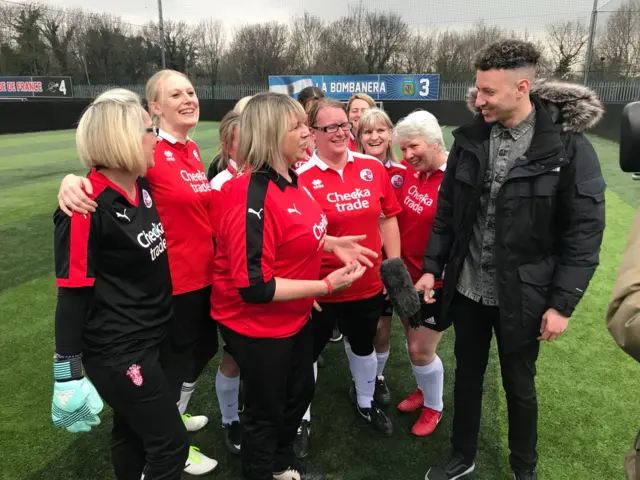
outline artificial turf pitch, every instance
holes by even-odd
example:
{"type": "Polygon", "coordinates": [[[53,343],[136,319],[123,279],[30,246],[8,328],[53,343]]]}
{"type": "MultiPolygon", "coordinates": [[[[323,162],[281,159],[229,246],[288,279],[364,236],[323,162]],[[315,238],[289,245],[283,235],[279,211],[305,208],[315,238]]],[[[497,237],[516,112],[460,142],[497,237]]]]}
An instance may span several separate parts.
{"type": "MultiPolygon", "coordinates": [[[[10,480],[112,480],[109,444],[111,417],[108,407],[101,415],[103,423],[88,434],[72,434],[52,426],[50,414],[52,387],[53,319],[56,297],[52,253],[52,219],[59,183],[65,172],[84,173],[76,158],[73,131],[0,136],[0,359],[0,478],[10,480]]],[[[601,256],[601,264],[566,333],[556,343],[543,343],[538,363],[539,435],[539,477],[546,480],[574,479],[623,479],[622,460],[640,425],[640,406],[637,401],[639,366],[618,349],[605,328],[605,313],[636,205],[640,200],[640,185],[618,170],[618,144],[591,136],[607,181],[607,224],[601,256]]],[[[414,381],[405,350],[403,334],[399,323],[393,324],[391,355],[385,371],[393,401],[390,413],[395,429],[392,438],[385,438],[373,431],[355,412],[348,399],[349,373],[342,345],[329,344],[325,352],[327,367],[320,370],[316,396],[313,402],[311,452],[308,462],[322,467],[332,480],[422,479],[428,467],[448,453],[452,415],[453,351],[453,329],[446,332],[438,350],[445,367],[445,416],[434,434],[427,438],[412,437],[409,430],[417,415],[396,414],[395,405],[414,389],[414,381]]],[[[486,375],[483,414],[475,479],[512,479],[508,466],[506,406],[494,347],[486,375]]],[[[214,384],[219,355],[203,374],[190,405],[189,413],[209,415],[210,423],[204,430],[193,435],[193,443],[220,462],[216,472],[203,478],[240,479],[239,460],[225,452],[214,384]]],[[[193,135],[207,164],[218,144],[217,123],[202,122],[193,135]]],[[[451,144],[450,128],[446,127],[446,141],[451,144]]]]}

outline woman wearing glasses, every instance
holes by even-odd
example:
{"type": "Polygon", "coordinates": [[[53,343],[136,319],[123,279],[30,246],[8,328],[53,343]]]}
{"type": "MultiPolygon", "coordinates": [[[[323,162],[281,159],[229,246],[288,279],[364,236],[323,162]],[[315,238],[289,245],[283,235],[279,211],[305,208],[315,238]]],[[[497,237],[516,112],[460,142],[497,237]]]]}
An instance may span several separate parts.
{"type": "Polygon", "coordinates": [[[112,458],[115,477],[122,480],[179,480],[189,453],[186,430],[173,400],[166,373],[172,360],[161,347],[171,324],[172,290],[163,226],[144,174],[154,165],[154,149],[158,141],[149,116],[144,110],[137,95],[127,90],[115,89],[101,94],[83,113],[77,129],[76,140],[80,162],[91,170],[88,177],[93,187],[91,198],[99,205],[93,213],[67,215],[58,208],[54,215],[54,242],[56,281],[59,288],[55,319],[54,392],[52,414],[55,424],[72,432],[87,431],[99,422],[97,415],[104,405],[92,385],[113,409],[112,458]],[[91,381],[83,377],[84,370],[91,381]]]}
{"type": "MultiPolygon", "coordinates": [[[[344,106],[334,99],[325,98],[316,103],[309,112],[309,123],[317,148],[309,162],[298,170],[301,179],[312,187],[311,192],[323,209],[328,219],[328,234],[335,236],[353,235],[357,232],[367,235],[363,245],[377,253],[381,252],[383,242],[387,258],[400,257],[400,240],[398,226],[395,216],[401,211],[384,166],[376,158],[347,150],[351,127],[344,106]]],[[[319,300],[321,311],[314,311],[312,317],[314,329],[314,357],[318,357],[329,340],[336,321],[345,337],[345,347],[355,387],[358,413],[377,430],[388,436],[392,431],[392,424],[373,399],[377,367],[377,360],[374,349],[374,340],[384,303],[383,286],[379,272],[380,256],[371,268],[348,290],[323,297],[319,300]]],[[[321,276],[339,266],[333,257],[324,255],[321,276]]],[[[303,423],[301,435],[309,437],[310,425],[303,423]]],[[[304,419],[308,422],[310,418],[309,411],[304,419]]]]}
{"type": "MultiPolygon", "coordinates": [[[[189,130],[196,126],[199,115],[199,103],[193,86],[184,74],[170,70],[162,70],[151,77],[146,86],[146,95],[152,119],[159,128],[160,140],[154,152],[154,166],[146,174],[153,200],[164,228],[173,290],[173,310],[171,331],[167,338],[172,357],[167,374],[187,431],[196,431],[204,427],[208,421],[208,417],[184,415],[198,376],[218,350],[217,327],[210,317],[211,275],[214,254],[210,218],[211,188],[206,176],[197,145],[187,137],[189,130]]],[[[70,175],[64,178],[58,198],[61,210],[70,216],[73,211],[84,214],[95,211],[96,203],[85,194],[83,187],[90,195],[95,189],[90,179],[70,175]]],[[[184,472],[196,475],[208,473],[216,467],[217,462],[205,456],[192,446],[184,472]]]]}

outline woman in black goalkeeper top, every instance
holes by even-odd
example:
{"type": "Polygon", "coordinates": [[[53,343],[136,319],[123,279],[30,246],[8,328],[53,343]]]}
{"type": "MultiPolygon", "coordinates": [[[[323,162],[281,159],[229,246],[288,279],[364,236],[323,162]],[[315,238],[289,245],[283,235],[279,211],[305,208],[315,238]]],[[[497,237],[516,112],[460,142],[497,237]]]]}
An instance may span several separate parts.
{"type": "Polygon", "coordinates": [[[133,92],[117,89],[104,93],[85,111],[79,123],[76,138],[80,161],[91,170],[89,177],[94,187],[92,197],[97,204],[96,212],[85,215],[74,213],[70,218],[59,209],[54,213],[56,275],[59,292],[56,313],[56,355],[54,359],[54,423],[66,426],[79,422],[92,394],[91,383],[113,410],[112,457],[115,478],[121,480],[156,480],[179,480],[189,454],[187,433],[165,374],[166,353],[161,346],[167,334],[172,312],[172,287],[163,228],[144,175],[153,164],[153,152],[158,139],[149,117],[133,92]],[[91,382],[83,379],[83,367],[91,382]]]}

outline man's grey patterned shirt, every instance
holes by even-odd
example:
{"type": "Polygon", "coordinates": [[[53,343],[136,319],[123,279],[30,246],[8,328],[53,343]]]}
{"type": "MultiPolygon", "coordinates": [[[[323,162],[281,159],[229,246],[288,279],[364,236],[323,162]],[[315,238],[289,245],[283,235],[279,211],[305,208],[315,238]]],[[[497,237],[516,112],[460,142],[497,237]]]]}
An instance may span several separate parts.
{"type": "Polygon", "coordinates": [[[469,248],[457,286],[458,292],[475,301],[487,305],[498,306],[495,263],[494,258],[495,228],[495,220],[496,202],[499,190],[516,162],[528,149],[534,134],[535,116],[535,106],[529,115],[517,125],[509,129],[498,123],[493,126],[490,135],[490,148],[488,165],[485,173],[482,194],[480,198],[480,204],[470,240],[469,248]]]}

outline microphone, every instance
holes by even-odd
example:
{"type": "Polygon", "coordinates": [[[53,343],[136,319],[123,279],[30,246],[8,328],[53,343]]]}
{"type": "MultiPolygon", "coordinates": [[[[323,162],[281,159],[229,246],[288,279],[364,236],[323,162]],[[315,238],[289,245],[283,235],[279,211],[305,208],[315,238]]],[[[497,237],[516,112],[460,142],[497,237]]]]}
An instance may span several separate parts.
{"type": "Polygon", "coordinates": [[[421,324],[420,314],[423,295],[423,292],[416,291],[406,266],[401,258],[390,258],[381,262],[380,271],[382,281],[385,286],[395,312],[401,317],[408,318],[409,324],[412,328],[417,329],[421,324]]]}

